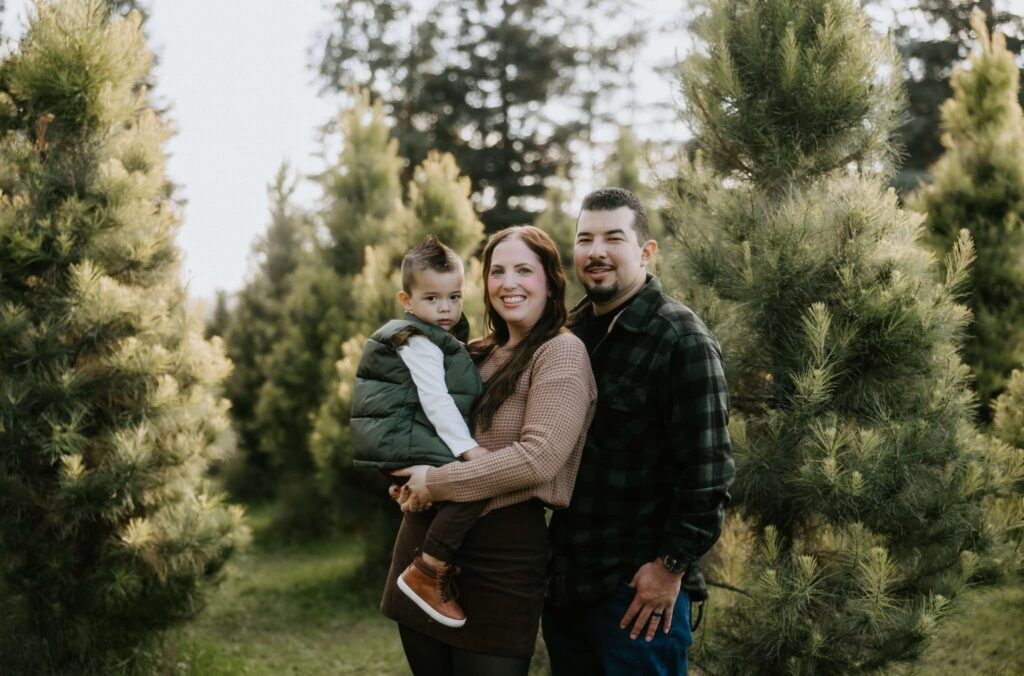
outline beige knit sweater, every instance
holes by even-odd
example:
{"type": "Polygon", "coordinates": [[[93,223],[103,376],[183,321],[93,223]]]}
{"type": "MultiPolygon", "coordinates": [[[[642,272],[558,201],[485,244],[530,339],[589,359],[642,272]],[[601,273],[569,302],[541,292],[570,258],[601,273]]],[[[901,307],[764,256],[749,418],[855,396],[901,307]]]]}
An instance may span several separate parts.
{"type": "MultiPolygon", "coordinates": [[[[496,411],[490,430],[475,432],[474,437],[481,446],[492,451],[483,457],[467,462],[454,462],[427,470],[426,485],[434,500],[465,502],[489,498],[485,512],[537,497],[550,506],[560,508],[568,506],[572,493],[585,439],[594,413],[597,391],[585,345],[571,333],[562,333],[540,346],[516,384],[515,392],[496,411]]],[[[511,357],[511,348],[497,348],[479,368],[484,383],[511,357]]]]}

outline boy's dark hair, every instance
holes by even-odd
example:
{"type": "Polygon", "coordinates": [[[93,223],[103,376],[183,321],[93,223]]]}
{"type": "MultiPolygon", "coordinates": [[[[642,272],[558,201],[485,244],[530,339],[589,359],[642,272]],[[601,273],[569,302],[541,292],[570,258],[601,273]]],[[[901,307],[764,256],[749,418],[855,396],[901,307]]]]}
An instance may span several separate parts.
{"type": "Polygon", "coordinates": [[[640,245],[650,239],[650,231],[648,223],[647,211],[637,196],[633,193],[625,189],[614,187],[604,187],[590,193],[584,197],[581,210],[592,211],[611,211],[624,206],[629,208],[634,214],[633,227],[640,245]]]}
{"type": "Polygon", "coordinates": [[[462,262],[456,252],[441,242],[433,235],[428,235],[418,244],[407,252],[402,261],[401,268],[402,286],[405,293],[410,294],[416,274],[428,269],[438,272],[448,272],[462,268],[462,262]]]}

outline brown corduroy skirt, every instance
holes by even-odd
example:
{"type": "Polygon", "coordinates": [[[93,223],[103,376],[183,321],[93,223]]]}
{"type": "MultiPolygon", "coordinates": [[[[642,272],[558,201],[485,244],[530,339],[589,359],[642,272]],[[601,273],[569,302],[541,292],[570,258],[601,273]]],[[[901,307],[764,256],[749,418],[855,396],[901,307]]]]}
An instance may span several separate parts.
{"type": "Polygon", "coordinates": [[[468,617],[463,628],[449,628],[432,620],[398,589],[396,579],[416,555],[434,515],[434,510],[405,515],[395,543],[390,570],[381,605],[381,612],[392,620],[454,647],[481,653],[513,657],[530,657],[533,653],[545,595],[549,545],[542,503],[535,500],[494,510],[480,518],[468,534],[454,561],[462,572],[455,579],[459,592],[458,600],[468,617]]]}

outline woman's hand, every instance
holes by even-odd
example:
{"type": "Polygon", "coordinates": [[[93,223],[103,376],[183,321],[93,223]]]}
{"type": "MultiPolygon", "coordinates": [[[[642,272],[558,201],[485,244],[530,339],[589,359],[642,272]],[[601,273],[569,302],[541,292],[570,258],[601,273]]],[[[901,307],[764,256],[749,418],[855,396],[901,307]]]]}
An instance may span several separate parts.
{"type": "Polygon", "coordinates": [[[415,512],[422,511],[431,507],[431,504],[421,505],[417,496],[409,490],[407,486],[403,485],[392,484],[389,488],[389,494],[399,505],[402,512],[415,512]]]}
{"type": "Polygon", "coordinates": [[[430,466],[419,465],[401,469],[395,470],[390,473],[394,476],[406,476],[410,478],[402,487],[397,498],[405,512],[414,511],[420,511],[431,507],[433,499],[426,485],[426,473],[430,466]],[[409,497],[403,500],[404,495],[409,497]]]}

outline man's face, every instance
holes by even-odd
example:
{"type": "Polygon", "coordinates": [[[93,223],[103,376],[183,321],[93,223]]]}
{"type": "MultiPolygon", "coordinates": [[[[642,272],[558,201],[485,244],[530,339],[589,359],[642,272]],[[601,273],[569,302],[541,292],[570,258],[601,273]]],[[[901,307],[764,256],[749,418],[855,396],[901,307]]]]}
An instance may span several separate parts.
{"type": "Polygon", "coordinates": [[[461,268],[457,270],[442,272],[429,269],[418,272],[414,275],[413,283],[408,294],[404,291],[399,291],[399,298],[405,309],[420,319],[449,331],[455,326],[462,314],[462,298],[463,272],[461,268]]]}
{"type": "Polygon", "coordinates": [[[603,308],[611,309],[632,296],[644,285],[648,261],[658,247],[654,240],[639,242],[633,226],[634,213],[628,207],[623,206],[614,210],[582,211],[577,223],[574,256],[575,270],[578,278],[599,311],[603,308]]]}

